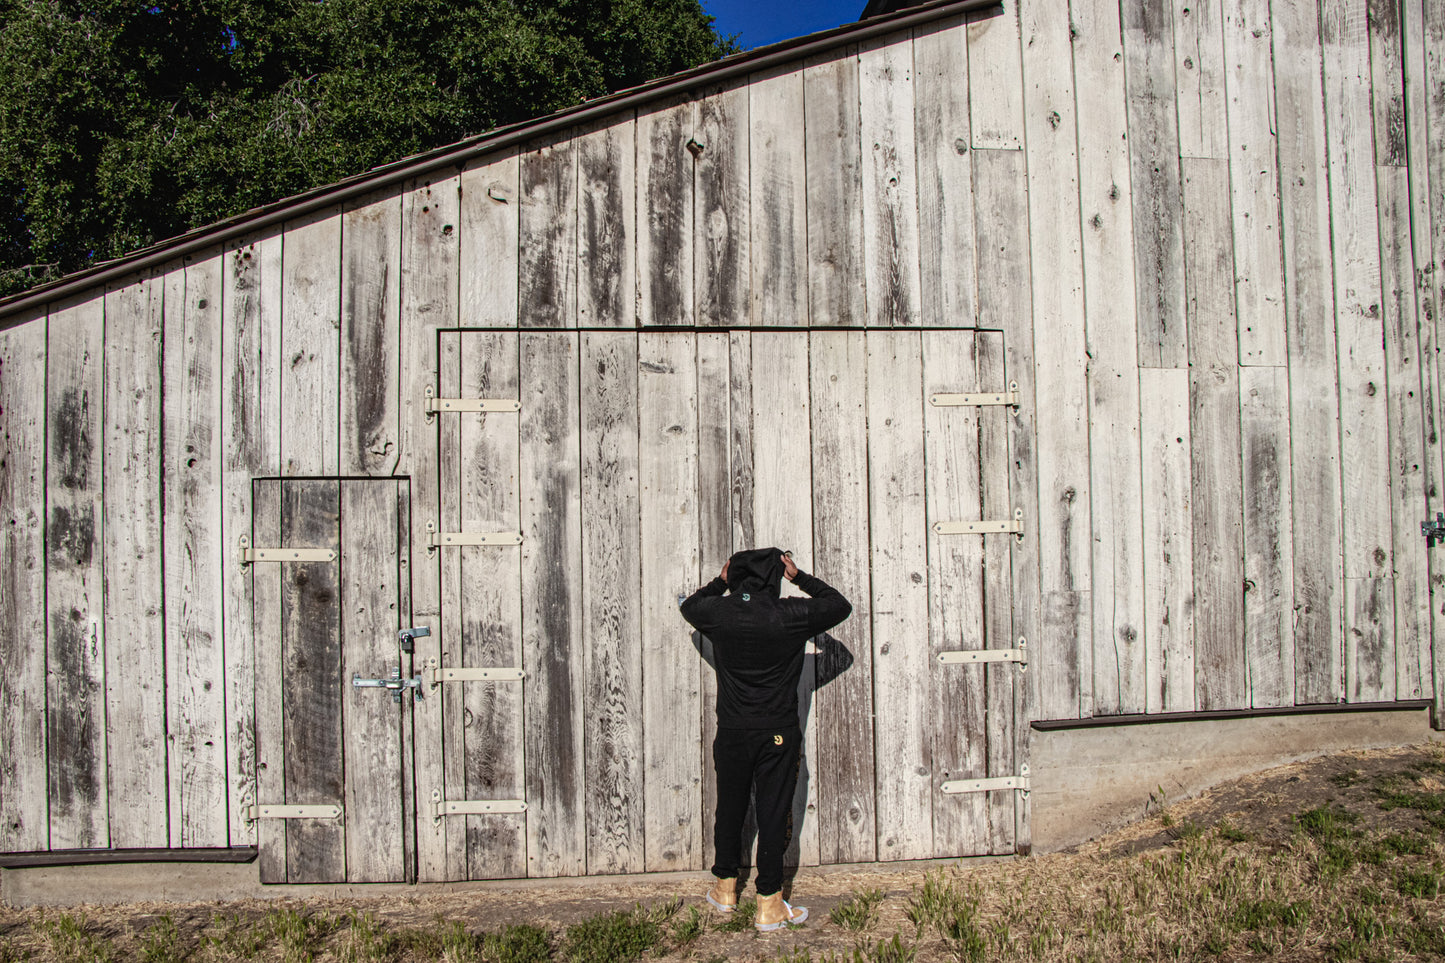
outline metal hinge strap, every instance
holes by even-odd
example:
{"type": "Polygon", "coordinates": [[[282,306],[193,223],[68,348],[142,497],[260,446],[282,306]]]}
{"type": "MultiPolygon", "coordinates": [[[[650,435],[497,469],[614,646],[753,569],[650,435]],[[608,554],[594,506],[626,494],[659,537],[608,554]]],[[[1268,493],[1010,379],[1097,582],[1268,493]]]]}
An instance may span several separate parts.
{"type": "Polygon", "coordinates": [[[1012,520],[946,521],[936,522],[932,527],[937,535],[971,534],[1011,533],[1021,537],[1023,533],[1023,509],[1016,509],[1012,520]]]}
{"type": "Polygon", "coordinates": [[[1030,790],[1029,767],[1025,765],[1021,767],[1019,775],[947,781],[942,784],[941,791],[947,794],[954,794],[1014,790],[1028,794],[1030,790]]]}
{"type": "Polygon", "coordinates": [[[1426,520],[1421,523],[1421,534],[1427,541],[1428,547],[1445,540],[1445,513],[1437,512],[1435,521],[1426,520]]]}
{"type": "Polygon", "coordinates": [[[513,546],[523,544],[523,534],[515,531],[495,532],[438,532],[435,521],[427,521],[425,528],[427,534],[426,545],[428,555],[434,555],[437,549],[441,547],[486,546],[513,546]]]}
{"type": "Polygon", "coordinates": [[[251,805],[246,808],[246,820],[253,821],[260,819],[337,819],[343,814],[342,806],[326,804],[304,804],[302,805],[251,805]]]}
{"type": "Polygon", "coordinates": [[[443,816],[468,815],[518,814],[527,812],[527,804],[521,800],[443,800],[439,790],[434,790],[431,795],[431,805],[434,825],[439,824],[443,816]]]}
{"type": "Polygon", "coordinates": [[[428,669],[427,678],[433,685],[445,682],[508,681],[520,681],[526,676],[521,668],[497,667],[480,668],[462,667],[441,667],[428,669]]]}
{"type": "Polygon", "coordinates": [[[425,389],[424,413],[427,419],[431,420],[437,413],[463,413],[468,412],[491,413],[515,413],[520,411],[521,407],[520,401],[513,399],[449,398],[437,398],[433,387],[429,384],[425,389]]]}
{"type": "Polygon", "coordinates": [[[1003,649],[987,649],[948,651],[940,653],[937,658],[942,665],[1008,662],[1027,664],[1026,644],[1024,639],[1020,637],[1017,648],[1003,649]]]}
{"type": "Polygon", "coordinates": [[[1020,403],[1020,395],[1018,383],[1012,380],[1007,391],[990,393],[941,393],[930,395],[929,400],[930,404],[937,407],[998,406],[1018,407],[1020,403]]]}
{"type": "Polygon", "coordinates": [[[298,562],[302,563],[315,562],[329,563],[336,560],[337,552],[332,549],[292,547],[278,548],[252,548],[249,537],[243,534],[239,540],[242,565],[264,562],[298,562]]]}

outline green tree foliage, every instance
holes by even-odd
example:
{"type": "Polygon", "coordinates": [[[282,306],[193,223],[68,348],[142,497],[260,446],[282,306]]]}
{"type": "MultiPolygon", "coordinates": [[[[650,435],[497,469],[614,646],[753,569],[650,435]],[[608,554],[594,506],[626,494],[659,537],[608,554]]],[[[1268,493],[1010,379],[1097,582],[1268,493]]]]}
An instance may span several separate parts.
{"type": "Polygon", "coordinates": [[[541,115],[734,52],[734,42],[720,37],[696,0],[0,0],[0,294],[5,294],[272,201],[509,123],[541,115]]]}

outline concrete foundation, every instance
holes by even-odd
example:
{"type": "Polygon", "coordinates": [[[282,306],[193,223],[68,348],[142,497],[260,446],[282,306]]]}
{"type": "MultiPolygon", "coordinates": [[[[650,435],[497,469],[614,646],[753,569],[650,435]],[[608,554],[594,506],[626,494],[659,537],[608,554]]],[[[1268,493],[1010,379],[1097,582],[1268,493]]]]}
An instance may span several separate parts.
{"type": "Polygon", "coordinates": [[[1348,749],[1381,748],[1440,741],[1445,734],[1430,729],[1428,709],[1411,709],[1179,721],[1038,731],[1031,732],[1031,789],[1034,852],[1051,852],[1074,846],[1144,817],[1152,793],[1173,801],[1193,796],[1216,784],[1279,765],[1348,749]]]}

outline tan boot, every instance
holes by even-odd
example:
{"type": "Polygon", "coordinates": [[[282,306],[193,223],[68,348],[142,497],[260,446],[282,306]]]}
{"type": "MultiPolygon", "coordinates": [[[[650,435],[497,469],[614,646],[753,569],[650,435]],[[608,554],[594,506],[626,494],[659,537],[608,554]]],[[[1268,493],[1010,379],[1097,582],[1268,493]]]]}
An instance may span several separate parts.
{"type": "Polygon", "coordinates": [[[737,904],[737,877],[731,878],[717,878],[706,895],[708,902],[718,911],[724,913],[731,913],[735,911],[737,904]]]}
{"type": "Polygon", "coordinates": [[[756,929],[764,932],[776,930],[788,925],[802,924],[808,917],[808,910],[804,907],[794,907],[784,900],[780,891],[771,895],[758,897],[755,924],[756,929]]]}

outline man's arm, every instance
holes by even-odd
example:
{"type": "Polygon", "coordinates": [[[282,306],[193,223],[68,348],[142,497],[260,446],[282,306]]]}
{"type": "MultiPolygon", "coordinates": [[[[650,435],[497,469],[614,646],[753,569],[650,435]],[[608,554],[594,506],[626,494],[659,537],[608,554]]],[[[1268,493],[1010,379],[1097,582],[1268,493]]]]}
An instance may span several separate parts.
{"type": "Polygon", "coordinates": [[[699,589],[681,603],[680,610],[683,618],[705,635],[712,626],[707,613],[707,600],[721,596],[727,591],[726,575],[728,566],[726,562],[720,575],[699,589]]]}
{"type": "Polygon", "coordinates": [[[803,624],[797,627],[797,631],[806,637],[818,635],[839,624],[852,613],[851,603],[839,592],[821,579],[800,570],[793,564],[791,557],[784,555],[785,576],[811,598],[805,600],[803,624]]]}

